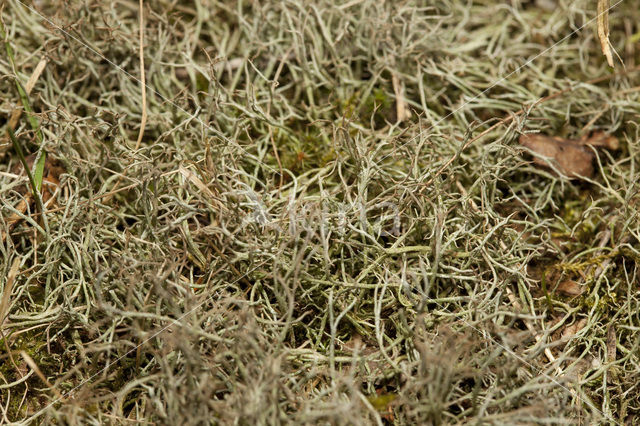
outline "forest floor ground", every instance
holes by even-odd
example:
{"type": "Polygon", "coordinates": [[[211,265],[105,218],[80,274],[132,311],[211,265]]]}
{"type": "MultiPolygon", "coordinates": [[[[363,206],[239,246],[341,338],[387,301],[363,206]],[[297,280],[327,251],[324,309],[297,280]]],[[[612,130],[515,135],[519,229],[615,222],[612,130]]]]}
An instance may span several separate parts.
{"type": "Polygon", "coordinates": [[[636,424],[640,414],[640,13],[635,1],[612,2],[609,20],[615,67],[608,66],[597,34],[595,2],[583,0],[356,1],[145,1],[141,23],[138,1],[9,1],[3,2],[4,44],[0,49],[0,289],[0,423],[87,424],[636,424]],[[561,164],[585,161],[565,156],[566,140],[585,141],[600,131],[617,139],[610,149],[575,143],[592,172],[581,177],[563,175],[561,164]],[[36,202],[15,144],[41,174],[43,207],[36,202]],[[535,133],[558,152],[554,162],[520,144],[521,135],[535,133]]]}

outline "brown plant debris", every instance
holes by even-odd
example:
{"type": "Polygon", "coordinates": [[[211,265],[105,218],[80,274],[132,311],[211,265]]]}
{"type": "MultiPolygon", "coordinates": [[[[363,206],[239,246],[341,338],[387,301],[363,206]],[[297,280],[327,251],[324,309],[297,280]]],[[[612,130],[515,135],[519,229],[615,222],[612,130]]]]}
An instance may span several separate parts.
{"type": "Polygon", "coordinates": [[[610,0],[598,0],[597,7],[597,31],[602,51],[606,58],[609,66],[613,68],[614,66],[613,58],[611,50],[611,46],[609,38],[610,33],[609,26],[609,18],[610,0]]]}
{"type": "Polygon", "coordinates": [[[572,280],[567,280],[559,283],[556,289],[558,292],[566,296],[580,296],[584,291],[583,287],[576,282],[572,280]]]}
{"type": "Polygon", "coordinates": [[[590,178],[594,175],[593,161],[595,157],[594,151],[587,146],[604,147],[613,150],[618,149],[619,145],[617,138],[607,135],[603,132],[595,132],[591,137],[575,140],[541,134],[522,134],[518,142],[533,153],[533,162],[539,166],[548,167],[571,179],[583,177],[590,178]]]}

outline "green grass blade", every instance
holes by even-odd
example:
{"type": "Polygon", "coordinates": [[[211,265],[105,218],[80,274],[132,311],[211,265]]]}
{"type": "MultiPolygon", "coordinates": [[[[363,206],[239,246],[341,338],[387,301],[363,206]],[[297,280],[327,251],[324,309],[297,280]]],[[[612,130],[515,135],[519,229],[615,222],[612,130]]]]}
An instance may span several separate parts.
{"type": "MultiPolygon", "coordinates": [[[[17,72],[15,67],[14,52],[8,40],[4,25],[4,24],[0,18],[0,35],[4,41],[5,48],[10,65],[14,73],[14,79],[18,93],[29,123],[36,136],[36,141],[39,148],[42,149],[43,143],[43,138],[38,121],[30,105],[27,92],[19,81],[17,72]]],[[[43,151],[39,158],[34,171],[33,176],[36,187],[36,191],[40,190],[42,184],[45,164],[46,160],[46,152],[43,151]]]]}
{"type": "Polygon", "coordinates": [[[19,142],[15,136],[14,132],[9,128],[7,128],[7,132],[13,144],[15,150],[20,160],[24,167],[28,177],[30,184],[32,192],[36,200],[40,200],[40,196],[39,189],[36,184],[35,178],[28,166],[25,155],[19,142]]]}

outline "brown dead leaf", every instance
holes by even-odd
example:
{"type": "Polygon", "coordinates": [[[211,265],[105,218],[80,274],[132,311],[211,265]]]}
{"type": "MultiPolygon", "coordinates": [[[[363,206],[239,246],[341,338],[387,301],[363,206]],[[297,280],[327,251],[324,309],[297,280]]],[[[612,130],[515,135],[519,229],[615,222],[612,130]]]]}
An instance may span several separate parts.
{"type": "Polygon", "coordinates": [[[529,149],[534,156],[533,161],[536,164],[545,167],[552,167],[568,178],[592,177],[594,173],[593,162],[595,154],[578,142],[566,139],[538,134],[523,134],[520,138],[520,144],[529,149]]]}
{"type": "MultiPolygon", "coordinates": [[[[40,61],[37,65],[24,88],[27,95],[29,95],[43,71],[48,61],[46,57],[42,57],[40,61]]],[[[11,130],[15,129],[20,118],[23,112],[23,108],[15,108],[13,111],[9,120],[8,126],[11,130]]],[[[8,150],[11,145],[8,141],[8,136],[3,135],[0,139],[0,159],[4,158],[8,150]]]]}
{"type": "Polygon", "coordinates": [[[539,134],[523,134],[520,138],[520,144],[529,149],[534,156],[533,162],[540,166],[554,168],[567,178],[592,177],[594,173],[593,161],[595,157],[594,153],[589,146],[606,148],[612,150],[616,150],[620,147],[618,139],[599,130],[590,136],[575,140],[539,134]]]}
{"type": "Polygon", "coordinates": [[[5,318],[5,314],[8,312],[9,308],[11,294],[14,281],[19,271],[20,263],[22,259],[19,257],[15,257],[9,272],[7,276],[7,280],[3,292],[2,299],[0,303],[0,330],[2,330],[5,318]]]}
{"type": "MultiPolygon", "coordinates": [[[[46,159],[45,164],[43,176],[51,176],[56,178],[56,181],[64,171],[61,163],[49,154],[46,159]]],[[[25,175],[22,164],[20,162],[16,162],[11,169],[11,173],[18,175],[25,175]]],[[[33,153],[25,157],[28,166],[31,170],[38,154],[33,153]]]]}
{"type": "Polygon", "coordinates": [[[342,348],[343,350],[353,356],[357,354],[367,367],[369,372],[374,376],[378,375],[382,373],[384,364],[374,356],[378,351],[375,346],[375,343],[371,342],[368,343],[364,341],[363,337],[357,333],[354,333],[350,339],[342,344],[342,348]]]}
{"type": "Polygon", "coordinates": [[[577,296],[581,295],[584,291],[583,287],[576,282],[572,280],[567,280],[559,283],[555,290],[560,293],[566,296],[577,296]]]}
{"type": "Polygon", "coordinates": [[[597,147],[603,147],[611,150],[615,150],[619,149],[619,143],[618,139],[614,136],[609,135],[602,131],[598,131],[593,133],[590,137],[584,137],[577,141],[579,143],[585,145],[589,145],[597,147]]]}

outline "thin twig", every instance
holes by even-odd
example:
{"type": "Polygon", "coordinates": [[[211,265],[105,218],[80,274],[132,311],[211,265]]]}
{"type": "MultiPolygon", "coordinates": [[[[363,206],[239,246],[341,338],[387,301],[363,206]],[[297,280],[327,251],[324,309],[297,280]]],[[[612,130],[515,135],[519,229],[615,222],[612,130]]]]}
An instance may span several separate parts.
{"type": "Polygon", "coordinates": [[[139,63],[141,78],[141,91],[142,113],[140,128],[135,148],[136,152],[138,150],[143,137],[147,119],[146,87],[146,76],[144,64],[144,21],[143,0],[139,0],[139,63]]]}

